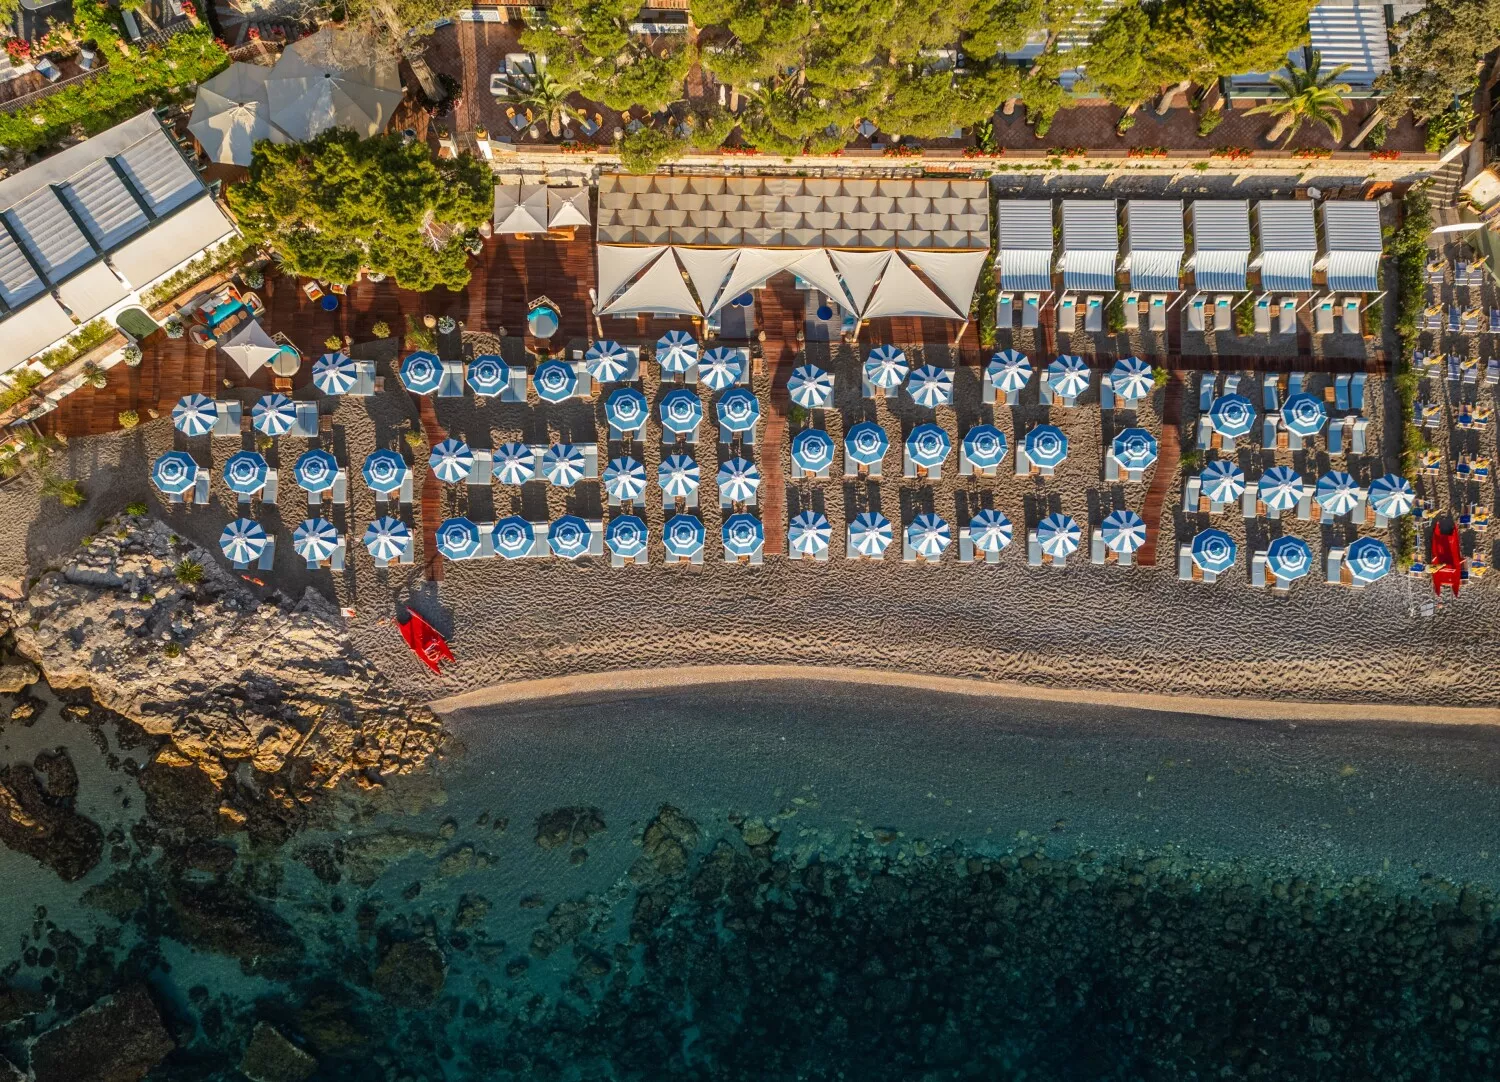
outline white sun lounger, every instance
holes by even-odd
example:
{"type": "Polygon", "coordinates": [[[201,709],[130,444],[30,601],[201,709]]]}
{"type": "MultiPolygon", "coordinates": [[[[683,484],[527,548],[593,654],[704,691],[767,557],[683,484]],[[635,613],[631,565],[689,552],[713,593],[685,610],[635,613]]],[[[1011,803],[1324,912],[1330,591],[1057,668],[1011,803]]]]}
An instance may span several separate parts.
{"type": "Polygon", "coordinates": [[[1254,329],[1256,334],[1271,334],[1271,306],[1269,298],[1261,297],[1256,300],[1254,308],[1254,329]]]}
{"type": "Polygon", "coordinates": [[[277,502],[279,473],[277,469],[272,468],[268,470],[266,483],[260,492],[262,505],[275,506],[277,502]]]}
{"type": "Polygon", "coordinates": [[[377,379],[373,362],[367,361],[355,361],[355,382],[347,394],[352,397],[372,397],[377,391],[377,379]]]}
{"type": "Polygon", "coordinates": [[[236,437],[242,435],[243,405],[237,400],[220,400],[216,402],[217,416],[211,432],[213,437],[236,437]]]}
{"type": "Polygon", "coordinates": [[[1212,371],[1206,371],[1200,374],[1200,385],[1199,408],[1200,413],[1205,414],[1209,411],[1215,396],[1215,390],[1217,379],[1217,373],[1212,371]]]}
{"type": "Polygon", "coordinates": [[[1139,294],[1132,292],[1127,292],[1123,298],[1123,323],[1125,331],[1139,330],[1139,294]]]}
{"type": "Polygon", "coordinates": [[[463,397],[466,385],[466,367],[461,361],[443,361],[439,385],[435,396],[441,398],[454,397],[463,397]]]}
{"type": "Polygon", "coordinates": [[[1150,298],[1149,307],[1149,329],[1154,332],[1164,332],[1167,327],[1167,297],[1163,295],[1154,295],[1150,298]]]}
{"type": "Polygon", "coordinates": [[[1344,552],[1343,547],[1332,547],[1327,551],[1326,568],[1326,582],[1333,584],[1342,584],[1342,564],[1344,552]]]}
{"type": "Polygon", "coordinates": [[[527,556],[534,558],[545,558],[551,556],[551,550],[548,541],[550,526],[549,522],[532,522],[534,537],[532,546],[527,556]]]}
{"type": "Polygon", "coordinates": [[[491,451],[487,449],[474,449],[472,452],[474,461],[466,481],[469,486],[478,486],[489,487],[493,481],[493,456],[491,451]]]}
{"type": "Polygon", "coordinates": [[[1232,314],[1233,302],[1233,296],[1220,295],[1215,298],[1214,307],[1214,331],[1218,333],[1227,333],[1233,330],[1233,318],[1232,314]]]}
{"type": "Polygon", "coordinates": [[[1064,294],[1057,309],[1057,332],[1071,334],[1076,331],[1076,298],[1071,294],[1064,294]]]}
{"type": "Polygon", "coordinates": [[[1039,324],[1039,316],[1041,299],[1040,294],[1028,293],[1023,296],[1022,319],[1022,329],[1035,329],[1039,324]]]}
{"type": "Polygon", "coordinates": [[[1206,329],[1205,313],[1206,309],[1206,300],[1200,295],[1192,298],[1188,305],[1188,312],[1187,325],[1189,330],[1198,333],[1204,333],[1206,329]]]}
{"type": "Polygon", "coordinates": [[[1344,334],[1359,334],[1361,330],[1360,323],[1360,300],[1356,297],[1345,297],[1340,308],[1342,327],[1344,334]]]}
{"type": "Polygon", "coordinates": [[[1280,412],[1265,412],[1262,428],[1262,446],[1268,449],[1274,449],[1277,444],[1277,434],[1280,424],[1280,412]]]}
{"type": "Polygon", "coordinates": [[[1008,331],[1014,329],[1013,296],[1010,292],[999,293],[997,304],[997,328],[1008,331]]]}
{"type": "Polygon", "coordinates": [[[1188,514],[1197,513],[1201,497],[1201,478],[1195,475],[1187,478],[1184,485],[1183,502],[1183,513],[1188,514]]]}
{"type": "Polygon", "coordinates": [[[1331,334],[1335,332],[1334,304],[1333,299],[1325,297],[1317,302],[1314,307],[1314,333],[1321,336],[1331,334]]]}
{"type": "Polygon", "coordinates": [[[318,435],[318,407],[316,402],[310,401],[298,401],[294,403],[295,416],[290,435],[299,437],[314,438],[318,435]]]}
{"type": "Polygon", "coordinates": [[[1355,455],[1363,455],[1367,453],[1366,434],[1368,419],[1362,416],[1358,416],[1352,419],[1351,430],[1351,453],[1355,455]]]}
{"type": "Polygon", "coordinates": [[[192,493],[192,502],[199,506],[205,505],[209,502],[211,478],[210,471],[200,468],[196,476],[192,493]]]}
{"type": "Polygon", "coordinates": [[[1310,521],[1315,487],[1311,484],[1304,482],[1301,496],[1297,505],[1296,516],[1299,521],[1310,521]]]}
{"type": "Polygon", "coordinates": [[[1258,516],[1258,504],[1257,485],[1247,482],[1241,498],[1242,510],[1242,517],[1246,519],[1252,519],[1258,516]]]}
{"type": "Polygon", "coordinates": [[[1179,544],[1178,565],[1178,581],[1192,582],[1192,562],[1190,545],[1184,544],[1179,544]]]}
{"type": "Polygon", "coordinates": [[[527,399],[527,392],[529,377],[525,367],[518,365],[510,367],[509,381],[501,390],[498,397],[501,402],[508,403],[525,403],[527,399]]]}
{"type": "Polygon", "coordinates": [[[1092,564],[1103,566],[1106,562],[1106,546],[1102,536],[1102,530],[1098,527],[1093,527],[1091,534],[1090,558],[1092,564]]]}
{"type": "Polygon", "coordinates": [[[1113,410],[1116,406],[1115,396],[1113,390],[1112,377],[1109,373],[1101,374],[1100,386],[1100,409],[1113,410]]]}
{"type": "Polygon", "coordinates": [[[1279,322],[1281,335],[1293,335],[1297,332],[1296,310],[1297,304],[1295,298],[1289,297],[1283,297],[1280,302],[1280,315],[1279,322]]]}
{"type": "Polygon", "coordinates": [[[262,571],[268,571],[272,570],[274,561],[275,545],[275,536],[268,536],[267,540],[267,544],[261,555],[257,565],[258,569],[262,571]]]}
{"type": "Polygon", "coordinates": [[[1251,564],[1251,585],[1258,588],[1264,588],[1266,584],[1266,575],[1267,553],[1264,549],[1253,554],[1251,564]]]}
{"type": "Polygon", "coordinates": [[[1098,296],[1090,296],[1086,298],[1085,317],[1085,332],[1090,333],[1097,333],[1103,330],[1103,298],[1098,296]]]}
{"type": "MultiPolygon", "coordinates": [[[[1355,372],[1351,378],[1349,390],[1351,412],[1363,413],[1366,377],[1365,372],[1355,372]]],[[[1495,382],[1493,379],[1487,382],[1495,382]]]]}
{"type": "Polygon", "coordinates": [[[1344,451],[1344,432],[1348,419],[1344,418],[1330,420],[1327,425],[1328,454],[1333,455],[1342,455],[1344,451]]]}
{"type": "Polygon", "coordinates": [[[1028,550],[1027,561],[1029,567],[1042,567],[1042,550],[1035,530],[1028,530],[1027,537],[1028,550]]]}

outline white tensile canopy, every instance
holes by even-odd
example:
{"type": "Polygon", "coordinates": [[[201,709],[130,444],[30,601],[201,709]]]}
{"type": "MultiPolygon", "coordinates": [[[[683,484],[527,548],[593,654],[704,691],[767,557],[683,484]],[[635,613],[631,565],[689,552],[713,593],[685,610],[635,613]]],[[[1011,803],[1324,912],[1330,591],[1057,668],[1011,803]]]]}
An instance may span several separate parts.
{"type": "Polygon", "coordinates": [[[269,337],[257,320],[250,320],[226,342],[220,344],[218,348],[237,363],[247,376],[252,376],[262,367],[268,363],[281,351],[281,347],[269,337]]]}
{"type": "Polygon", "coordinates": [[[222,72],[200,85],[188,127],[209,159],[220,164],[249,165],[255,143],[267,139],[277,142],[289,142],[288,136],[271,123],[267,84],[271,69],[256,64],[234,63],[222,72]]]}
{"type": "Polygon", "coordinates": [[[266,82],[271,122],[295,140],[306,141],[333,127],[347,127],[368,138],[386,130],[403,96],[396,59],[383,57],[372,38],[360,32],[327,27],[286,47],[266,82]]]}

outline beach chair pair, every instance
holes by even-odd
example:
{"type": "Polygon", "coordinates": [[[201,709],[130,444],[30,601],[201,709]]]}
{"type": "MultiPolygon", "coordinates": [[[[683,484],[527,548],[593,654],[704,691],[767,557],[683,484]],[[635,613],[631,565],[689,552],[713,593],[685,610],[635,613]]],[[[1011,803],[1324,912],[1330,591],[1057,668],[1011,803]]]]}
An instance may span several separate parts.
{"type": "Polygon", "coordinates": [[[238,437],[242,435],[244,416],[242,403],[237,400],[219,400],[215,403],[217,410],[217,416],[210,434],[214,437],[238,437]]]}
{"type": "Polygon", "coordinates": [[[326,497],[336,506],[342,506],[347,504],[347,495],[348,481],[346,468],[340,467],[335,476],[334,484],[331,488],[313,492],[308,492],[308,501],[309,511],[316,513],[321,507],[326,497]]]}
{"type": "MultiPolygon", "coordinates": [[[[338,545],[326,562],[331,572],[340,573],[344,571],[347,551],[347,539],[341,536],[338,545]]],[[[325,561],[314,558],[307,558],[306,563],[307,569],[311,571],[321,570],[325,561]]]]}
{"type": "Polygon", "coordinates": [[[205,505],[209,502],[211,478],[209,471],[199,467],[194,484],[185,494],[172,494],[167,497],[170,504],[191,507],[195,505],[205,505]]]}
{"type": "Polygon", "coordinates": [[[1425,308],[1421,318],[1421,329],[1426,331],[1435,332],[1441,331],[1443,326],[1443,307],[1440,303],[1425,308]]]}
{"type": "MultiPolygon", "coordinates": [[[[981,554],[974,548],[970,527],[966,525],[960,528],[959,537],[958,559],[961,563],[972,564],[979,560],[981,554]]],[[[987,551],[982,554],[984,564],[997,564],[1000,559],[1000,551],[987,551]]]]}
{"type": "Polygon", "coordinates": [[[278,490],[278,471],[274,467],[267,470],[267,480],[257,495],[244,493],[238,495],[237,502],[242,510],[249,507],[258,494],[261,503],[265,506],[275,506],[277,502],[278,490]]]}
{"type": "MultiPolygon", "coordinates": [[[[275,535],[268,535],[267,544],[255,564],[257,571],[269,571],[273,569],[275,549],[275,535]]],[[[232,561],[232,568],[237,571],[244,571],[250,569],[250,564],[236,561],[232,561]]]]}
{"type": "MultiPolygon", "coordinates": [[[[413,536],[409,535],[404,540],[404,546],[396,561],[399,565],[408,566],[414,564],[414,553],[415,545],[413,536]]],[[[384,558],[374,557],[373,562],[376,569],[387,569],[393,561],[384,558]]]]}
{"type": "Polygon", "coordinates": [[[1052,477],[1056,470],[1049,466],[1041,466],[1032,462],[1023,445],[1018,442],[1015,451],[1015,475],[1019,477],[1032,476],[1052,477]]]}
{"type": "Polygon", "coordinates": [[[942,478],[942,463],[929,467],[922,467],[913,460],[908,452],[903,449],[903,474],[904,478],[921,479],[936,481],[942,478]]]}
{"type": "Polygon", "coordinates": [[[510,365],[509,370],[509,379],[506,385],[501,388],[497,397],[500,402],[507,403],[525,404],[527,400],[527,391],[530,378],[526,369],[520,365],[510,365]]]}
{"type": "MultiPolygon", "coordinates": [[[[474,460],[467,477],[464,482],[471,487],[491,487],[494,478],[493,465],[493,452],[488,449],[473,448],[471,452],[474,460]]],[[[597,463],[597,448],[595,454],[597,463]]]]}
{"type": "Polygon", "coordinates": [[[316,438],[319,434],[319,415],[318,404],[313,401],[295,401],[294,406],[294,420],[289,435],[297,437],[316,438]]]}

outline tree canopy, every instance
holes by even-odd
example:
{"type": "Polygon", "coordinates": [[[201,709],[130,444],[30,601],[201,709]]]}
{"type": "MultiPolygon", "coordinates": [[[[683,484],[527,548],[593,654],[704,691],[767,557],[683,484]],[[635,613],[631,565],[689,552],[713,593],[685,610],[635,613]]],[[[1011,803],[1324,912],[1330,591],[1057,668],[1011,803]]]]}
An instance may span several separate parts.
{"type": "Polygon", "coordinates": [[[1500,0],[1431,0],[1423,8],[1401,20],[1400,41],[1391,72],[1382,76],[1376,85],[1387,92],[1386,115],[1396,118],[1409,107],[1420,122],[1430,120],[1447,111],[1456,101],[1471,96],[1475,88],[1479,66],[1483,59],[1500,45],[1500,0]]]}
{"type": "Polygon", "coordinates": [[[458,291],[471,279],[463,235],[491,213],[493,180],[486,165],[468,156],[438,161],[420,141],[405,145],[397,134],[362,140],[348,129],[333,129],[304,144],[257,144],[247,182],[227,189],[230,204],[249,240],[270,247],[287,269],[296,274],[346,283],[354,281],[361,268],[389,275],[404,288],[424,292],[440,285],[458,291]]]}
{"type": "Polygon", "coordinates": [[[543,23],[524,29],[520,41],[525,49],[545,56],[550,73],[559,84],[576,87],[583,96],[619,111],[636,107],[655,112],[683,98],[683,85],[693,58],[686,41],[674,41],[657,48],[628,28],[639,15],[641,0],[555,0],[543,10],[543,23]]]}

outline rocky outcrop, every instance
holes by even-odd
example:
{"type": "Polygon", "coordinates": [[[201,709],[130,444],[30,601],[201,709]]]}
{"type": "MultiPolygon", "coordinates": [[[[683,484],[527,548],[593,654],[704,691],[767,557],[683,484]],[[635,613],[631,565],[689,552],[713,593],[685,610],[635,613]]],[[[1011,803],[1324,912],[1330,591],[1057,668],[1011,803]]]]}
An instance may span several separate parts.
{"type": "Polygon", "coordinates": [[[104,838],[98,824],[74,811],[73,799],[77,791],[77,775],[65,752],[60,750],[38,754],[34,769],[23,763],[0,766],[0,843],[30,856],[53,870],[63,879],[71,882],[84,876],[100,860],[104,838]]]}
{"type": "Polygon", "coordinates": [[[317,1070],[317,1060],[293,1043],[274,1027],[263,1022],[256,1025],[249,1044],[238,1068],[252,1082],[303,1082],[317,1070]]]}
{"type": "Polygon", "coordinates": [[[441,992],[446,978],[446,962],[440,950],[425,939],[391,942],[373,973],[372,987],[389,1001],[398,1005],[412,1007],[425,1007],[433,1003],[441,992]]]}
{"type": "Polygon", "coordinates": [[[138,985],[102,1000],[70,1020],[39,1035],[31,1050],[31,1066],[36,1082],[137,1082],[176,1046],[144,987],[138,985]]]}

